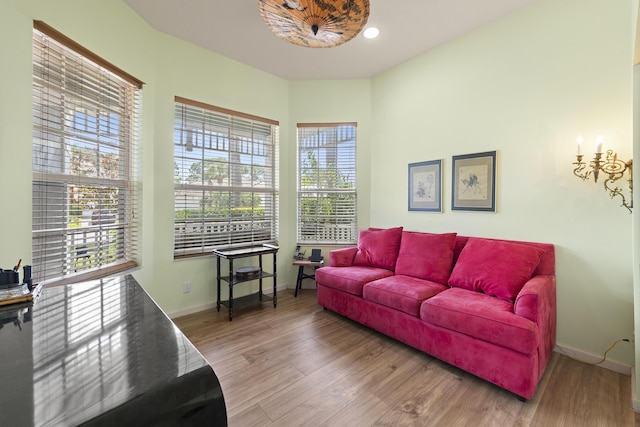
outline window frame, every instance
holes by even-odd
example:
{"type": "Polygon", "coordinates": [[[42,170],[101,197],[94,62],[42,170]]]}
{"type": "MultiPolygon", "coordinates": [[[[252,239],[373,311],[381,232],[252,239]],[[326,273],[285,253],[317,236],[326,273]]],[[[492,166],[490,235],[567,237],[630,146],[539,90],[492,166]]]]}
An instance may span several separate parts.
{"type": "Polygon", "coordinates": [[[297,123],[296,164],[297,191],[296,202],[296,239],[298,245],[349,245],[357,243],[357,122],[339,122],[335,123],[297,123]],[[304,213],[315,203],[318,207],[322,200],[325,206],[318,209],[329,210],[329,212],[304,213]],[[321,158],[327,159],[332,156],[336,159],[333,166],[329,163],[322,164],[321,158]],[[351,148],[338,145],[350,142],[354,143],[351,148]],[[333,138],[320,135],[335,131],[333,138]],[[333,153],[329,152],[330,144],[334,144],[333,153]],[[325,141],[323,148],[320,144],[320,139],[325,141]],[[305,143],[305,136],[311,139],[305,143]],[[325,185],[333,180],[335,184],[325,185]],[[308,154],[314,150],[316,154],[308,154]],[[340,161],[345,166],[339,166],[340,161]],[[303,152],[307,153],[306,159],[303,152]],[[353,186],[344,187],[349,184],[353,186]]]}
{"type": "Polygon", "coordinates": [[[137,215],[140,191],[137,180],[139,143],[138,138],[140,98],[143,82],[97,55],[43,22],[35,20],[33,24],[33,58],[32,62],[33,94],[32,108],[33,132],[32,248],[33,278],[36,282],[57,285],[104,277],[136,267],[138,254],[138,228],[137,215]],[[89,214],[90,218],[77,214],[85,201],[92,197],[99,202],[89,214]],[[101,202],[111,196],[110,208],[103,208],[101,202]]]}
{"type": "Polygon", "coordinates": [[[261,244],[278,244],[279,212],[278,166],[279,122],[273,120],[212,105],[178,96],[174,97],[174,132],[173,136],[174,172],[174,259],[211,255],[214,249],[224,247],[237,247],[261,244]],[[217,173],[214,179],[211,173],[217,173]]]}

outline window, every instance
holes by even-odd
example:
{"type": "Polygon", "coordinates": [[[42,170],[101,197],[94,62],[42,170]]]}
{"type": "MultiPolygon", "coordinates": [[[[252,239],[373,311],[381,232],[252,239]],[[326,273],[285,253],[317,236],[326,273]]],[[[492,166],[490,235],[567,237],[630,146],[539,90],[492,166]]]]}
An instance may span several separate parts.
{"type": "Polygon", "coordinates": [[[136,145],[135,140],[141,82],[97,56],[40,21],[34,21],[33,48],[32,233],[32,259],[34,280],[38,282],[69,282],[103,276],[136,266],[137,246],[135,214],[139,194],[134,183],[136,145]]]}
{"type": "Polygon", "coordinates": [[[356,123],[339,123],[337,124],[298,124],[298,167],[297,186],[298,190],[297,205],[297,239],[300,244],[308,243],[347,244],[355,243],[357,239],[356,196],[356,123]]]}
{"type": "Polygon", "coordinates": [[[216,107],[182,98],[175,97],[174,157],[174,196],[175,200],[174,231],[174,257],[208,254],[216,247],[268,243],[278,243],[277,147],[278,137],[278,122],[216,107]]]}

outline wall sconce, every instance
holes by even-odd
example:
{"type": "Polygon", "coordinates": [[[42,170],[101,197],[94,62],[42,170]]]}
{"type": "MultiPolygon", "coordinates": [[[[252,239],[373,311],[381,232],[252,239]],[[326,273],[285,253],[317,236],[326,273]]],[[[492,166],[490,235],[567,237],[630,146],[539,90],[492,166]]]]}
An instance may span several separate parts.
{"type": "Polygon", "coordinates": [[[603,136],[598,136],[596,143],[596,150],[594,154],[594,158],[589,162],[590,169],[585,170],[587,167],[587,163],[583,162],[582,147],[583,137],[577,136],[577,161],[572,164],[577,166],[573,171],[574,175],[586,181],[592,173],[595,181],[597,183],[600,171],[608,175],[604,182],[605,191],[608,191],[611,198],[618,196],[623,200],[621,206],[627,208],[631,213],[633,205],[633,198],[632,163],[632,159],[625,162],[617,158],[617,154],[611,150],[607,150],[605,160],[602,159],[603,153],[602,154],[603,136]],[[624,176],[625,171],[628,171],[629,199],[629,203],[621,189],[613,184],[624,176]]]}

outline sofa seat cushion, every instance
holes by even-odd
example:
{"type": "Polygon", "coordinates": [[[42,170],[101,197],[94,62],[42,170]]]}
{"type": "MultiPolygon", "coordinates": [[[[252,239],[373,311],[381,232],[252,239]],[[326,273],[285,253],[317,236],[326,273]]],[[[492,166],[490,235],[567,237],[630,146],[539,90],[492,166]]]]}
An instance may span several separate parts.
{"type": "Polygon", "coordinates": [[[358,241],[357,250],[352,265],[375,267],[394,271],[402,236],[403,227],[396,227],[385,229],[370,229],[360,231],[358,241]]]}
{"type": "Polygon", "coordinates": [[[317,282],[325,286],[340,290],[354,295],[361,296],[363,287],[366,283],[390,276],[394,274],[392,271],[378,268],[361,266],[337,267],[328,266],[320,268],[315,271],[315,277],[317,282]]]}
{"type": "Polygon", "coordinates": [[[406,313],[416,317],[419,316],[420,308],[423,301],[447,289],[447,286],[437,283],[408,276],[399,275],[395,275],[371,282],[366,284],[363,289],[363,299],[371,301],[406,313]]]}
{"type": "Polygon", "coordinates": [[[535,323],[523,317],[514,314],[513,304],[497,298],[477,292],[459,288],[450,288],[424,301],[420,309],[420,317],[426,322],[498,345],[526,354],[531,354],[537,351],[539,337],[537,328],[535,323]]]}
{"type": "Polygon", "coordinates": [[[500,298],[508,302],[513,302],[527,280],[531,278],[534,271],[539,263],[542,252],[541,248],[520,243],[478,238],[470,238],[462,250],[447,283],[451,286],[480,292],[500,298]]]}
{"type": "Polygon", "coordinates": [[[404,231],[403,233],[395,269],[396,274],[406,275],[439,283],[446,284],[451,272],[455,242],[456,242],[456,233],[437,234],[416,232],[410,232],[404,231]]]}

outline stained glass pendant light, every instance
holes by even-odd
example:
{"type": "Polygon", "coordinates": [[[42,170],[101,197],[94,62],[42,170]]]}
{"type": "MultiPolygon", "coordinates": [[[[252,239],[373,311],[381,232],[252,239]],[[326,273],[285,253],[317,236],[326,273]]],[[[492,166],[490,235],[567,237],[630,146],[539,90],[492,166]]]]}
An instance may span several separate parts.
{"type": "Polygon", "coordinates": [[[289,42],[300,46],[317,48],[338,46],[356,37],[365,25],[369,15],[369,0],[258,0],[258,5],[261,16],[269,28],[279,37],[289,42]]]}

